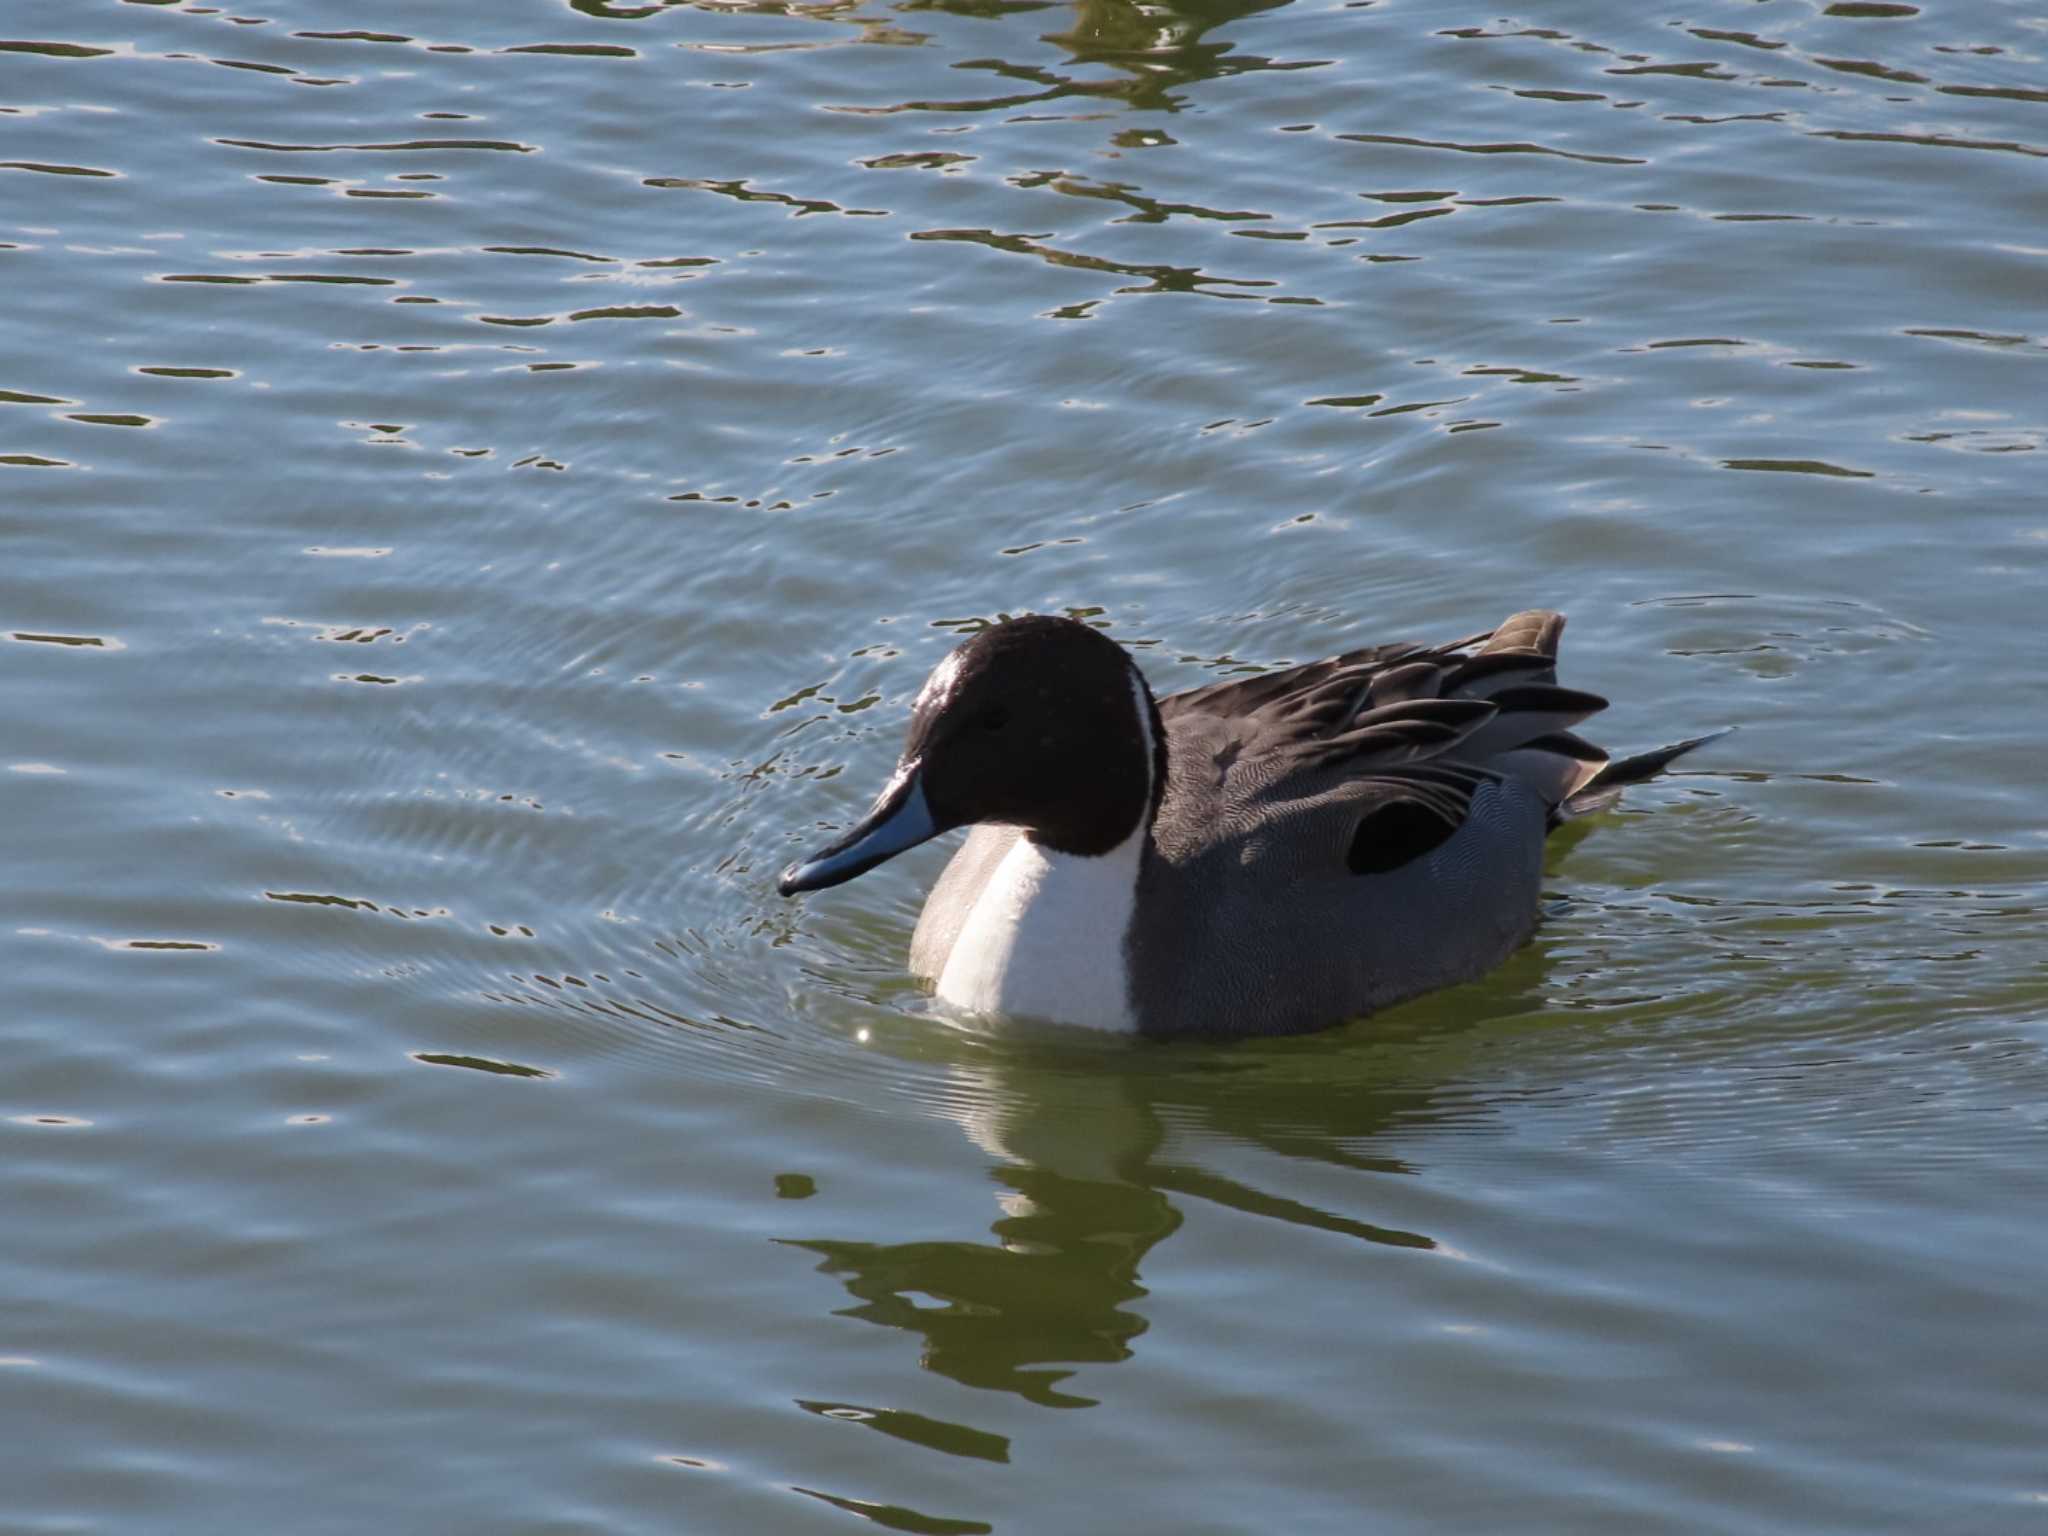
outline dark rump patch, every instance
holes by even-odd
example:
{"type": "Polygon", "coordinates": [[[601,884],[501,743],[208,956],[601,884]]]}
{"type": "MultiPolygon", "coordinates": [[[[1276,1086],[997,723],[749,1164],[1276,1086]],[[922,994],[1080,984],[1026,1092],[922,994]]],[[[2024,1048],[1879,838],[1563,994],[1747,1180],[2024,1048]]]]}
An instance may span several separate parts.
{"type": "Polygon", "coordinates": [[[1457,830],[1457,823],[1446,821],[1441,812],[1419,800],[1404,797],[1391,799],[1362,818],[1354,834],[1345,860],[1350,871],[1357,875],[1385,874],[1393,871],[1435,850],[1457,830]]]}

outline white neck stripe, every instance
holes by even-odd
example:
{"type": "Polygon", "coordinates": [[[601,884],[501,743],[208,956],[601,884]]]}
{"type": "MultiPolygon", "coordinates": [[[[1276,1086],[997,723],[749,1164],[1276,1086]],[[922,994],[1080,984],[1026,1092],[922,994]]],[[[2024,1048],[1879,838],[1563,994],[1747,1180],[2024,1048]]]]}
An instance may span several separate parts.
{"type": "Polygon", "coordinates": [[[1159,786],[1156,782],[1158,751],[1152,723],[1152,703],[1148,688],[1141,674],[1133,665],[1128,675],[1134,699],[1145,762],[1146,790],[1139,826],[1139,832],[1146,831],[1159,786]]]}

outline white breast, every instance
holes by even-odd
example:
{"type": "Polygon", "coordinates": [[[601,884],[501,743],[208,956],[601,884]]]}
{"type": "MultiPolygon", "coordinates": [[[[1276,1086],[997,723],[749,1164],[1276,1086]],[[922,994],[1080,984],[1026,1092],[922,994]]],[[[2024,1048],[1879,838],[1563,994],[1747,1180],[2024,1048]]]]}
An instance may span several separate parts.
{"type": "MultiPolygon", "coordinates": [[[[1139,871],[1149,831],[1144,817],[1124,841],[1101,856],[1083,857],[1050,849],[1018,836],[986,882],[960,930],[936,983],[940,1001],[961,1010],[1049,1020],[1084,1027],[1133,1033],[1137,1029],[1125,943],[1134,912],[1139,871]]],[[[1154,756],[1150,696],[1134,666],[1128,674],[1132,703],[1149,775],[1154,756]]]]}
{"type": "Polygon", "coordinates": [[[937,984],[938,999],[959,1009],[1044,1019],[1104,1030],[1135,1031],[1124,942],[1132,917],[1145,833],[1143,826],[1105,855],[1089,858],[1051,851],[1023,837],[1017,839],[981,891],[952,948],[937,984]]]}

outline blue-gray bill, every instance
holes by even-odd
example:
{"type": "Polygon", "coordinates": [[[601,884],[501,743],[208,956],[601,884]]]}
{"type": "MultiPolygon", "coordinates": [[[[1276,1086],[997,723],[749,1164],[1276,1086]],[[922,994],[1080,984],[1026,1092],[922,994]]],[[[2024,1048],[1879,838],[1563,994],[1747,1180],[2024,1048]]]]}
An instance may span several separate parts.
{"type": "Polygon", "coordinates": [[[926,801],[918,762],[903,763],[867,814],[839,838],[809,857],[785,868],[778,880],[777,890],[783,897],[826,888],[848,881],[901,852],[929,840],[944,830],[935,820],[926,801]]]}

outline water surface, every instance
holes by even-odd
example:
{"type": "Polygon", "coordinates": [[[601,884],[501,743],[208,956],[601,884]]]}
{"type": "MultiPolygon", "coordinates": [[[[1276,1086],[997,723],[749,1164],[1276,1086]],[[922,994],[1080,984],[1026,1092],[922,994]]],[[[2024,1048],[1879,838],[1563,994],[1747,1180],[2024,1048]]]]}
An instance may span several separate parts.
{"type": "Polygon", "coordinates": [[[1567,6],[1511,18],[1444,5],[970,1],[232,6],[15,0],[0,21],[0,957],[0,1481],[8,1530],[577,1531],[2007,1531],[2048,1521],[2048,1236],[2048,867],[2038,635],[2048,567],[2048,30],[2022,4],[1567,6]],[[866,805],[925,673],[965,629],[1006,612],[1071,612],[1107,626],[1164,689],[1390,637],[1450,639],[1533,604],[1568,609],[1567,681],[1612,697],[1601,739],[1631,749],[1734,723],[1737,736],[1554,848],[1542,934],[1493,977],[1312,1038],[1167,1049],[949,1027],[901,969],[935,848],[793,905],[773,872],[866,805]]]}

